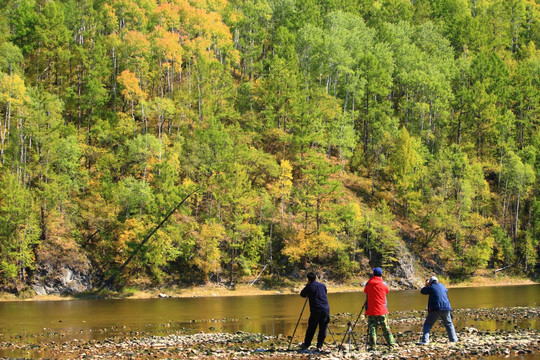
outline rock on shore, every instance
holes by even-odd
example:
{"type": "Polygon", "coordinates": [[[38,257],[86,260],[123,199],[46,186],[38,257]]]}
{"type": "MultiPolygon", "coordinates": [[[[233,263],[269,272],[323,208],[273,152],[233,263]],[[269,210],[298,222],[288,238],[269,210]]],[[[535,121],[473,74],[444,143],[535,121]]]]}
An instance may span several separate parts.
{"type": "Polygon", "coordinates": [[[498,356],[502,358],[514,355],[531,354],[531,359],[540,354],[540,332],[536,330],[522,330],[487,332],[469,331],[465,329],[459,334],[460,340],[457,344],[450,344],[443,338],[424,346],[415,345],[415,339],[419,339],[419,333],[408,332],[397,335],[398,346],[391,350],[382,344],[373,351],[366,351],[364,344],[353,345],[350,352],[346,348],[340,351],[339,346],[331,344],[321,354],[314,351],[302,353],[295,350],[287,351],[288,338],[238,332],[234,334],[220,333],[202,333],[191,335],[152,336],[134,339],[108,339],[100,341],[79,341],[75,340],[61,343],[51,343],[27,345],[18,345],[11,343],[0,343],[0,348],[4,354],[11,352],[17,359],[23,359],[16,354],[25,354],[31,358],[82,359],[178,359],[188,358],[209,359],[221,358],[232,359],[284,359],[288,358],[333,359],[383,359],[442,359],[498,356]]]}

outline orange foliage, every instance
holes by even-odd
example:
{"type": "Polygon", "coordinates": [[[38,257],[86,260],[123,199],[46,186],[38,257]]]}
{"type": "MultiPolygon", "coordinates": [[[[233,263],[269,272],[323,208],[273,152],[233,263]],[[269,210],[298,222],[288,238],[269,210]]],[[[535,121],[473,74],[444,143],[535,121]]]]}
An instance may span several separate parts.
{"type": "MultiPolygon", "coordinates": [[[[223,22],[223,18],[221,14],[227,6],[227,2],[223,0],[206,1],[195,1],[173,0],[168,4],[163,4],[158,10],[158,14],[166,19],[166,24],[170,27],[171,21],[167,19],[174,19],[168,12],[177,13],[184,30],[187,36],[186,45],[194,54],[204,56],[210,59],[216,57],[212,50],[219,49],[223,50],[227,49],[231,56],[236,59],[238,55],[236,51],[232,49],[232,36],[227,25],[223,22]]],[[[173,22],[174,29],[178,29],[180,25],[173,22]]]]}
{"type": "Polygon", "coordinates": [[[228,27],[223,20],[223,16],[228,10],[228,2],[224,0],[173,0],[157,3],[150,0],[113,0],[106,8],[106,16],[111,27],[115,21],[119,26],[120,32],[130,56],[141,58],[149,54],[150,47],[148,34],[143,33],[144,25],[150,16],[159,24],[152,30],[154,41],[154,49],[162,54],[166,62],[173,62],[180,63],[187,49],[193,57],[203,56],[205,59],[216,60],[218,54],[226,54],[235,62],[239,57],[238,53],[233,47],[232,35],[228,27]],[[122,29],[128,30],[126,34],[122,29]]]}
{"type": "Polygon", "coordinates": [[[174,62],[181,64],[182,60],[183,50],[179,40],[179,35],[177,34],[166,31],[163,27],[159,26],[154,29],[155,43],[157,52],[163,54],[166,60],[174,62]]]}
{"type": "Polygon", "coordinates": [[[170,31],[178,31],[182,26],[181,17],[179,16],[180,8],[179,4],[175,3],[168,3],[162,2],[156,10],[154,14],[157,17],[159,25],[170,31]]]}

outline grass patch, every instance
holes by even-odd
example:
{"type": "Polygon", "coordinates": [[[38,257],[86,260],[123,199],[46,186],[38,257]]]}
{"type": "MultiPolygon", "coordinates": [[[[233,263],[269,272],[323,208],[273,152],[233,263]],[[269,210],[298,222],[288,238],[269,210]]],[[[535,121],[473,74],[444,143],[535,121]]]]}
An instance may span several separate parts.
{"type": "Polygon", "coordinates": [[[138,292],[138,289],[134,287],[124,287],[123,289],[122,287],[120,294],[125,297],[130,297],[134,295],[138,292]]]}

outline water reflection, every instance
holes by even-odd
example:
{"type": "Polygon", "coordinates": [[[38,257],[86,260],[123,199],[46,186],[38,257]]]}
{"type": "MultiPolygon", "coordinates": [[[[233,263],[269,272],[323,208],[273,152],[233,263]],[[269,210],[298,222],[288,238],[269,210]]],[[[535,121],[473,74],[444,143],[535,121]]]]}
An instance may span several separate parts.
{"type": "MultiPolygon", "coordinates": [[[[139,334],[165,335],[181,330],[189,333],[200,332],[259,332],[272,335],[292,333],[304,302],[298,295],[273,295],[267,296],[177,299],[115,300],[89,300],[0,303],[0,333],[4,339],[24,339],[28,342],[39,342],[49,339],[56,340],[60,338],[99,339],[115,336],[135,336],[139,334]]],[[[528,306],[537,306],[540,298],[540,285],[450,289],[449,295],[453,308],[482,308],[528,306]]],[[[501,321],[455,317],[456,327],[471,326],[484,330],[507,329],[517,327],[540,329],[537,319],[515,321],[505,319],[501,321]]],[[[426,309],[427,297],[415,290],[390,292],[388,298],[389,312],[426,309]]],[[[364,293],[329,294],[331,314],[344,313],[358,313],[365,299],[364,293]]],[[[307,306],[297,334],[303,334],[309,310],[307,306]]],[[[419,331],[416,327],[398,325],[395,329],[419,331]]],[[[345,331],[340,327],[331,329],[337,334],[345,331]]]]}

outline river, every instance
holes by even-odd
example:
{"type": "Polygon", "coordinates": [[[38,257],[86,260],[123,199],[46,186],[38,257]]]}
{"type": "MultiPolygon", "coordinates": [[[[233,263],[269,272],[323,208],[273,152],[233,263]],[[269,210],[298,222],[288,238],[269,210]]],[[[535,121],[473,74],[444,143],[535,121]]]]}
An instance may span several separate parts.
{"type": "MultiPolygon", "coordinates": [[[[297,295],[267,295],[263,296],[242,296],[228,297],[104,300],[28,301],[0,303],[0,336],[3,341],[23,341],[29,343],[75,339],[85,340],[102,339],[115,336],[166,335],[180,331],[186,334],[200,332],[235,332],[240,331],[273,335],[283,334],[290,335],[293,331],[305,300],[297,295]]],[[[449,297],[454,309],[485,309],[501,307],[538,307],[540,302],[540,285],[469,288],[453,288],[449,290],[449,297]]],[[[511,319],[478,319],[456,316],[455,321],[457,330],[469,325],[481,330],[507,329],[517,327],[540,329],[540,324],[537,318],[515,321],[511,319]]],[[[420,294],[418,290],[390,291],[388,302],[391,318],[393,312],[426,309],[427,297],[420,294]]],[[[364,293],[333,293],[328,296],[332,314],[347,313],[354,319],[365,299],[364,293]]],[[[305,331],[306,321],[302,321],[297,332],[301,334],[305,331]]],[[[409,329],[405,326],[397,330],[421,331],[419,329],[409,329]]],[[[307,320],[309,304],[302,317],[307,320]]]]}

